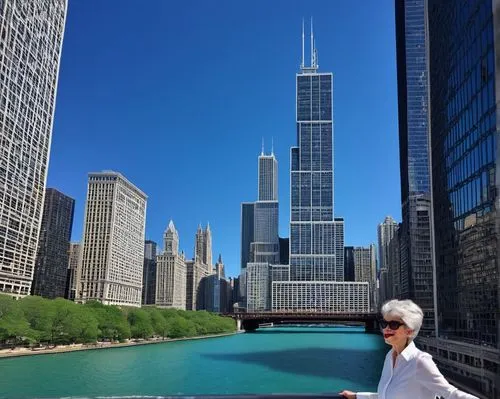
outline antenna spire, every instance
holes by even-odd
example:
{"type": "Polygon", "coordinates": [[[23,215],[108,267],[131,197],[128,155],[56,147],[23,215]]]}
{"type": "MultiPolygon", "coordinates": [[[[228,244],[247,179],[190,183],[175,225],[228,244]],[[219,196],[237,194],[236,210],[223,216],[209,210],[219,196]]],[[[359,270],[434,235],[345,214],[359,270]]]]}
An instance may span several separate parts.
{"type": "Polygon", "coordinates": [[[261,155],[264,155],[264,139],[262,136],[262,144],[261,155]]]}
{"type": "Polygon", "coordinates": [[[301,64],[301,68],[304,68],[304,57],[305,43],[304,26],[304,19],[302,19],[302,55],[301,64]]]}
{"type": "Polygon", "coordinates": [[[272,142],[271,155],[274,155],[274,137],[272,137],[272,142]]]}
{"type": "Polygon", "coordinates": [[[314,42],[313,25],[313,18],[311,17],[310,35],[311,47],[311,67],[314,67],[314,42]]]}

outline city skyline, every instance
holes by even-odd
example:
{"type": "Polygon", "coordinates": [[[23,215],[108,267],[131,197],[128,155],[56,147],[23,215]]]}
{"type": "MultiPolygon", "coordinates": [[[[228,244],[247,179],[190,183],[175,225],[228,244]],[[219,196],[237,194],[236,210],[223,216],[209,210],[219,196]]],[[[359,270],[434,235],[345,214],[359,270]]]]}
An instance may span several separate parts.
{"type": "MultiPolygon", "coordinates": [[[[289,194],[289,147],[294,144],[294,93],[293,76],[300,61],[301,20],[313,15],[318,47],[322,48],[319,64],[325,70],[332,70],[337,76],[334,92],[336,108],[336,190],[342,194],[336,197],[336,212],[346,218],[346,245],[365,245],[375,241],[377,223],[389,213],[400,220],[397,145],[394,32],[393,3],[388,1],[384,7],[368,7],[359,14],[348,4],[337,5],[317,1],[280,14],[282,4],[266,5],[266,16],[262,18],[263,3],[248,5],[223,4],[210,22],[198,20],[206,5],[198,2],[195,14],[182,5],[169,7],[154,1],[148,11],[149,26],[141,25],[132,39],[126,27],[137,11],[125,0],[112,27],[108,27],[110,11],[117,12],[113,4],[100,4],[101,17],[91,12],[92,2],[72,4],[69,12],[62,63],[48,184],[76,199],[75,218],[72,241],[81,240],[86,173],[95,170],[113,169],[123,174],[149,196],[146,237],[160,243],[164,225],[174,218],[180,237],[192,237],[199,223],[211,223],[214,254],[223,254],[228,275],[238,275],[240,263],[240,202],[255,197],[256,179],[253,166],[263,138],[268,152],[274,137],[274,152],[284,166],[279,170],[280,236],[289,237],[289,194]],[[367,28],[385,26],[366,44],[348,24],[355,14],[367,28]],[[240,25],[228,22],[244,10],[259,18],[263,32],[256,32],[250,18],[240,25]],[[391,188],[390,201],[364,200],[364,196],[376,198],[382,178],[391,188]],[[189,95],[167,76],[174,71],[182,76],[190,76],[189,95]],[[361,52],[352,55],[339,37],[350,33],[361,52]],[[212,72],[219,73],[224,64],[228,80],[213,90],[212,72]],[[192,110],[203,126],[190,121],[185,110],[189,98],[192,110]],[[365,96],[354,96],[350,91],[362,88],[374,104],[368,106],[365,96]],[[365,122],[353,117],[359,110],[364,112],[373,105],[365,122]],[[179,17],[170,24],[159,24],[168,12],[179,17]],[[241,87],[234,92],[234,78],[242,73],[241,87]],[[254,59],[268,59],[267,67],[255,66],[254,59]],[[357,158],[374,166],[364,171],[357,158]],[[85,150],[94,140],[100,140],[100,146],[85,150]],[[383,151],[393,154],[382,159],[375,153],[383,151]],[[176,68],[174,59],[183,60],[183,69],[176,68]],[[206,31],[207,39],[198,41],[200,31],[206,31]],[[362,191],[358,180],[368,181],[362,191]],[[191,23],[197,23],[197,29],[187,30],[191,23]],[[242,47],[233,46],[234,40],[241,41],[242,47]],[[361,65],[373,65],[369,72],[361,65]],[[223,54],[216,54],[220,45],[223,54]],[[323,6],[327,12],[317,12],[323,6]],[[170,173],[170,164],[176,172],[170,173]]],[[[186,240],[181,245],[188,259],[192,257],[192,243],[186,240]]]]}

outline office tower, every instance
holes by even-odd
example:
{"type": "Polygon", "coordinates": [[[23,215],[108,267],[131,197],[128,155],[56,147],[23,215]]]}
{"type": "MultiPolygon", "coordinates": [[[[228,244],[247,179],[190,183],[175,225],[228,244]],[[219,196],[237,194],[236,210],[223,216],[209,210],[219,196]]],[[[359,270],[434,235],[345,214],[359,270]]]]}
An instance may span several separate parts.
{"type": "Polygon", "coordinates": [[[143,281],[142,298],[142,305],[151,305],[155,304],[156,296],[157,255],[157,246],[156,242],[150,240],[146,240],[144,247],[143,281]]]}
{"type": "Polygon", "coordinates": [[[289,263],[289,238],[287,237],[285,238],[279,237],[279,264],[284,265],[288,265],[289,263]]]}
{"type": "Polygon", "coordinates": [[[65,298],[71,300],[75,300],[76,292],[77,272],[81,246],[80,242],[69,243],[69,251],[67,272],[67,276],[66,291],[65,298]]]}
{"type": "Polygon", "coordinates": [[[224,263],[223,263],[221,254],[219,254],[218,260],[215,265],[215,274],[216,274],[222,278],[225,278],[225,274],[224,263]]]}
{"type": "Polygon", "coordinates": [[[34,272],[42,215],[54,116],[60,59],[67,8],[67,0],[39,0],[25,1],[3,0],[0,4],[0,63],[2,67],[0,77],[0,282],[0,291],[19,297],[30,294],[34,272]]]}
{"type": "Polygon", "coordinates": [[[179,254],[179,236],[174,224],[171,220],[164,234],[164,249],[163,253],[157,256],[156,281],[156,293],[155,302],[156,306],[168,308],[186,309],[186,263],[183,254],[179,254]]]}
{"type": "Polygon", "coordinates": [[[351,281],[351,282],[355,281],[355,276],[354,253],[354,247],[352,246],[346,246],[344,249],[344,281],[351,281]]]}
{"type": "Polygon", "coordinates": [[[240,269],[242,270],[245,269],[247,264],[250,260],[250,245],[254,239],[254,202],[245,202],[241,204],[241,253],[240,257],[241,261],[240,269]]]}
{"type": "Polygon", "coordinates": [[[69,253],[68,253],[73,221],[74,209],[75,200],[52,188],[46,190],[43,214],[33,280],[32,289],[32,294],[48,298],[65,297],[68,263],[69,253]]]}
{"type": "Polygon", "coordinates": [[[198,303],[198,299],[200,298],[201,294],[199,293],[200,289],[200,285],[203,278],[209,276],[211,273],[207,270],[206,265],[200,263],[195,259],[190,260],[186,260],[186,310],[200,310],[201,304],[198,303]]]}
{"type": "MultiPolygon", "coordinates": [[[[216,268],[217,272],[216,273],[203,278],[200,283],[200,288],[198,292],[197,309],[218,313],[228,313],[232,312],[232,293],[233,291],[232,282],[225,279],[223,275],[219,273],[224,268],[216,268]]],[[[220,261],[216,264],[222,264],[221,258],[220,261]]]]}
{"type": "Polygon", "coordinates": [[[401,268],[400,253],[401,255],[400,246],[400,228],[401,224],[398,224],[393,236],[389,243],[388,250],[388,275],[387,282],[388,291],[388,297],[393,298],[401,298],[401,293],[400,289],[401,285],[401,268]]]}
{"type": "Polygon", "coordinates": [[[258,201],[278,201],[278,163],[272,150],[271,155],[266,155],[264,152],[264,148],[262,148],[262,152],[258,158],[258,201]]]}
{"type": "Polygon", "coordinates": [[[246,294],[247,308],[247,312],[263,311],[267,311],[271,309],[270,296],[270,275],[269,264],[266,262],[259,263],[255,262],[251,262],[247,264],[246,272],[247,296],[246,294]]]}
{"type": "Polygon", "coordinates": [[[384,220],[384,222],[378,225],[377,231],[378,239],[379,261],[379,270],[380,272],[379,277],[380,287],[379,291],[380,297],[380,304],[381,304],[392,297],[392,290],[390,284],[390,275],[391,271],[389,269],[389,244],[392,239],[397,228],[397,223],[391,216],[387,216],[384,220]]]}
{"type": "Polygon", "coordinates": [[[195,260],[204,265],[206,270],[210,273],[212,272],[212,240],[211,231],[208,223],[206,229],[202,229],[201,225],[199,225],[196,235],[195,240],[195,260]]]}
{"type": "Polygon", "coordinates": [[[354,263],[354,277],[356,282],[368,282],[370,290],[370,305],[372,311],[376,311],[377,307],[376,282],[377,282],[376,261],[376,248],[374,244],[372,244],[368,247],[354,247],[353,251],[354,263]]]}
{"type": "Polygon", "coordinates": [[[377,232],[378,239],[379,259],[379,269],[388,269],[388,246],[390,241],[393,237],[398,225],[396,221],[390,216],[387,216],[384,220],[384,222],[378,225],[377,232]]]}
{"type": "Polygon", "coordinates": [[[91,300],[97,300],[105,304],[129,306],[141,306],[144,251],[145,221],[147,196],[140,190],[119,173],[112,171],[89,173],[81,258],[79,262],[76,301],[82,303],[91,300]]]}
{"type": "Polygon", "coordinates": [[[367,295],[366,284],[356,283],[344,283],[344,222],[342,218],[334,218],[333,131],[333,73],[318,73],[318,60],[311,27],[311,66],[304,66],[304,31],[302,35],[302,61],[299,73],[296,74],[296,128],[297,146],[291,148],[291,173],[290,268],[290,281],[272,282],[272,310],[286,309],[326,311],[354,309],[350,304],[359,303],[368,304],[368,298],[364,297],[361,301],[347,301],[343,289],[349,290],[355,296],[367,295]]]}
{"type": "Polygon", "coordinates": [[[264,154],[264,147],[258,159],[258,200],[254,204],[254,223],[253,240],[250,245],[250,261],[253,262],[274,264],[279,263],[279,238],[278,231],[279,217],[278,194],[278,163],[273,152],[268,155],[264,154]]]}
{"type": "Polygon", "coordinates": [[[422,334],[435,334],[434,313],[433,276],[431,230],[431,190],[429,136],[429,112],[428,101],[429,89],[427,65],[428,59],[427,53],[426,32],[425,0],[395,0],[396,16],[396,38],[400,161],[402,221],[400,232],[401,258],[401,275],[400,298],[410,298],[423,308],[425,317],[422,329],[422,334]]]}
{"type": "Polygon", "coordinates": [[[428,0],[428,27],[429,75],[431,88],[430,101],[431,154],[437,302],[438,338],[435,358],[443,371],[452,379],[463,385],[472,393],[477,392],[488,398],[500,397],[500,240],[500,148],[499,131],[500,65],[498,61],[500,54],[500,2],[496,0],[481,0],[463,3],[428,0]]]}

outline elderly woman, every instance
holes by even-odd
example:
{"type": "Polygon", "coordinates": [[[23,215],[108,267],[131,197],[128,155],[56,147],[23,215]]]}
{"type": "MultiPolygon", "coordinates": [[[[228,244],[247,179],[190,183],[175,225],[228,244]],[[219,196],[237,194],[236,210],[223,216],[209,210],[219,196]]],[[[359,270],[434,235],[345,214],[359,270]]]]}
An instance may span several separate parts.
{"type": "Polygon", "coordinates": [[[461,391],[447,382],[440,372],[429,354],[419,350],[412,341],[417,335],[423,322],[423,313],[420,307],[410,300],[390,300],[384,304],[381,310],[383,318],[380,322],[385,342],[393,347],[386,356],[378,388],[377,393],[355,392],[345,390],[340,393],[345,399],[432,399],[437,396],[446,399],[479,399],[461,391]]]}

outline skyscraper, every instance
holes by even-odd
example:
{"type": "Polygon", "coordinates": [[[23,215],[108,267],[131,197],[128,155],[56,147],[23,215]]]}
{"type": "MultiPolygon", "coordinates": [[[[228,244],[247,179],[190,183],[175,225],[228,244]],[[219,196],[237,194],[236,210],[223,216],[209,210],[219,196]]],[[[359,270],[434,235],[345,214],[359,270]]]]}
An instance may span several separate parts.
{"type": "Polygon", "coordinates": [[[487,398],[500,398],[500,159],[499,120],[500,78],[500,2],[496,0],[480,0],[462,3],[428,0],[428,37],[431,118],[432,182],[437,300],[438,339],[433,355],[441,369],[452,379],[487,398]]]}
{"type": "Polygon", "coordinates": [[[240,267],[242,271],[245,269],[247,264],[250,260],[250,245],[254,238],[254,202],[243,202],[241,205],[241,252],[240,257],[241,263],[240,267]]]}
{"type": "Polygon", "coordinates": [[[37,256],[35,266],[33,283],[32,288],[32,294],[49,298],[64,297],[66,290],[67,276],[69,253],[68,253],[72,229],[75,200],[52,188],[47,188],[45,196],[45,200],[37,256]]]}
{"type": "Polygon", "coordinates": [[[81,257],[79,262],[76,301],[81,302],[92,300],[98,300],[105,304],[132,306],[141,306],[146,205],[147,196],[118,172],[105,171],[89,174],[81,257]]]}
{"type": "Polygon", "coordinates": [[[344,249],[344,281],[355,281],[355,275],[354,254],[354,247],[352,246],[345,246],[344,249]]]}
{"type": "Polygon", "coordinates": [[[79,242],[74,242],[69,244],[69,250],[67,274],[66,293],[65,298],[71,300],[75,300],[76,290],[77,274],[81,245],[79,242]]]}
{"type": "Polygon", "coordinates": [[[37,252],[46,183],[60,61],[67,7],[67,0],[35,0],[27,2],[4,0],[0,2],[0,64],[2,68],[0,76],[0,281],[0,292],[9,293],[17,297],[30,294],[37,252]]]}
{"type": "Polygon", "coordinates": [[[278,163],[273,153],[265,155],[263,150],[258,159],[258,201],[254,203],[254,223],[253,240],[250,246],[250,258],[251,262],[275,264],[279,263],[279,237],[278,232],[279,216],[278,193],[277,185],[278,183],[278,163]]]}
{"type": "Polygon", "coordinates": [[[144,255],[143,278],[142,301],[142,305],[151,305],[155,304],[156,292],[157,259],[157,246],[156,242],[150,240],[146,240],[144,247],[144,255]]]}
{"type": "Polygon", "coordinates": [[[155,302],[156,306],[169,308],[186,309],[186,263],[183,255],[179,253],[179,236],[174,224],[171,220],[164,234],[164,249],[163,253],[157,256],[156,283],[156,297],[155,302]]]}
{"type": "Polygon", "coordinates": [[[202,229],[200,224],[196,233],[195,242],[194,257],[197,262],[204,265],[208,272],[212,273],[212,240],[211,231],[208,223],[206,229],[202,229]]]}
{"type": "Polygon", "coordinates": [[[397,223],[391,216],[387,216],[384,221],[384,222],[378,225],[377,233],[378,237],[379,263],[380,274],[379,275],[379,282],[380,286],[379,293],[380,304],[392,297],[392,288],[390,276],[392,272],[389,268],[390,266],[390,262],[389,245],[397,229],[397,223]]]}
{"type": "Polygon", "coordinates": [[[344,293],[349,289],[349,295],[367,295],[366,283],[344,283],[344,221],[340,218],[334,218],[333,171],[333,73],[318,73],[318,58],[311,25],[311,66],[304,66],[304,30],[302,34],[302,61],[299,72],[296,76],[296,128],[297,146],[291,148],[291,200],[290,239],[290,281],[272,282],[272,306],[274,310],[285,309],[328,311],[343,309],[353,310],[360,303],[365,305],[369,302],[367,297],[354,305],[354,301],[347,301],[344,293]]]}
{"type": "Polygon", "coordinates": [[[377,306],[376,279],[376,252],[375,245],[373,243],[368,247],[354,247],[353,251],[354,263],[354,269],[355,281],[360,282],[368,282],[370,289],[370,306],[372,311],[377,311],[377,306]]]}
{"type": "Polygon", "coordinates": [[[433,276],[431,230],[431,190],[428,113],[428,98],[429,90],[427,64],[428,60],[427,52],[425,0],[395,0],[398,98],[401,191],[402,221],[400,232],[401,260],[400,298],[412,298],[424,311],[424,323],[422,327],[422,334],[434,334],[434,314],[433,276]]]}

